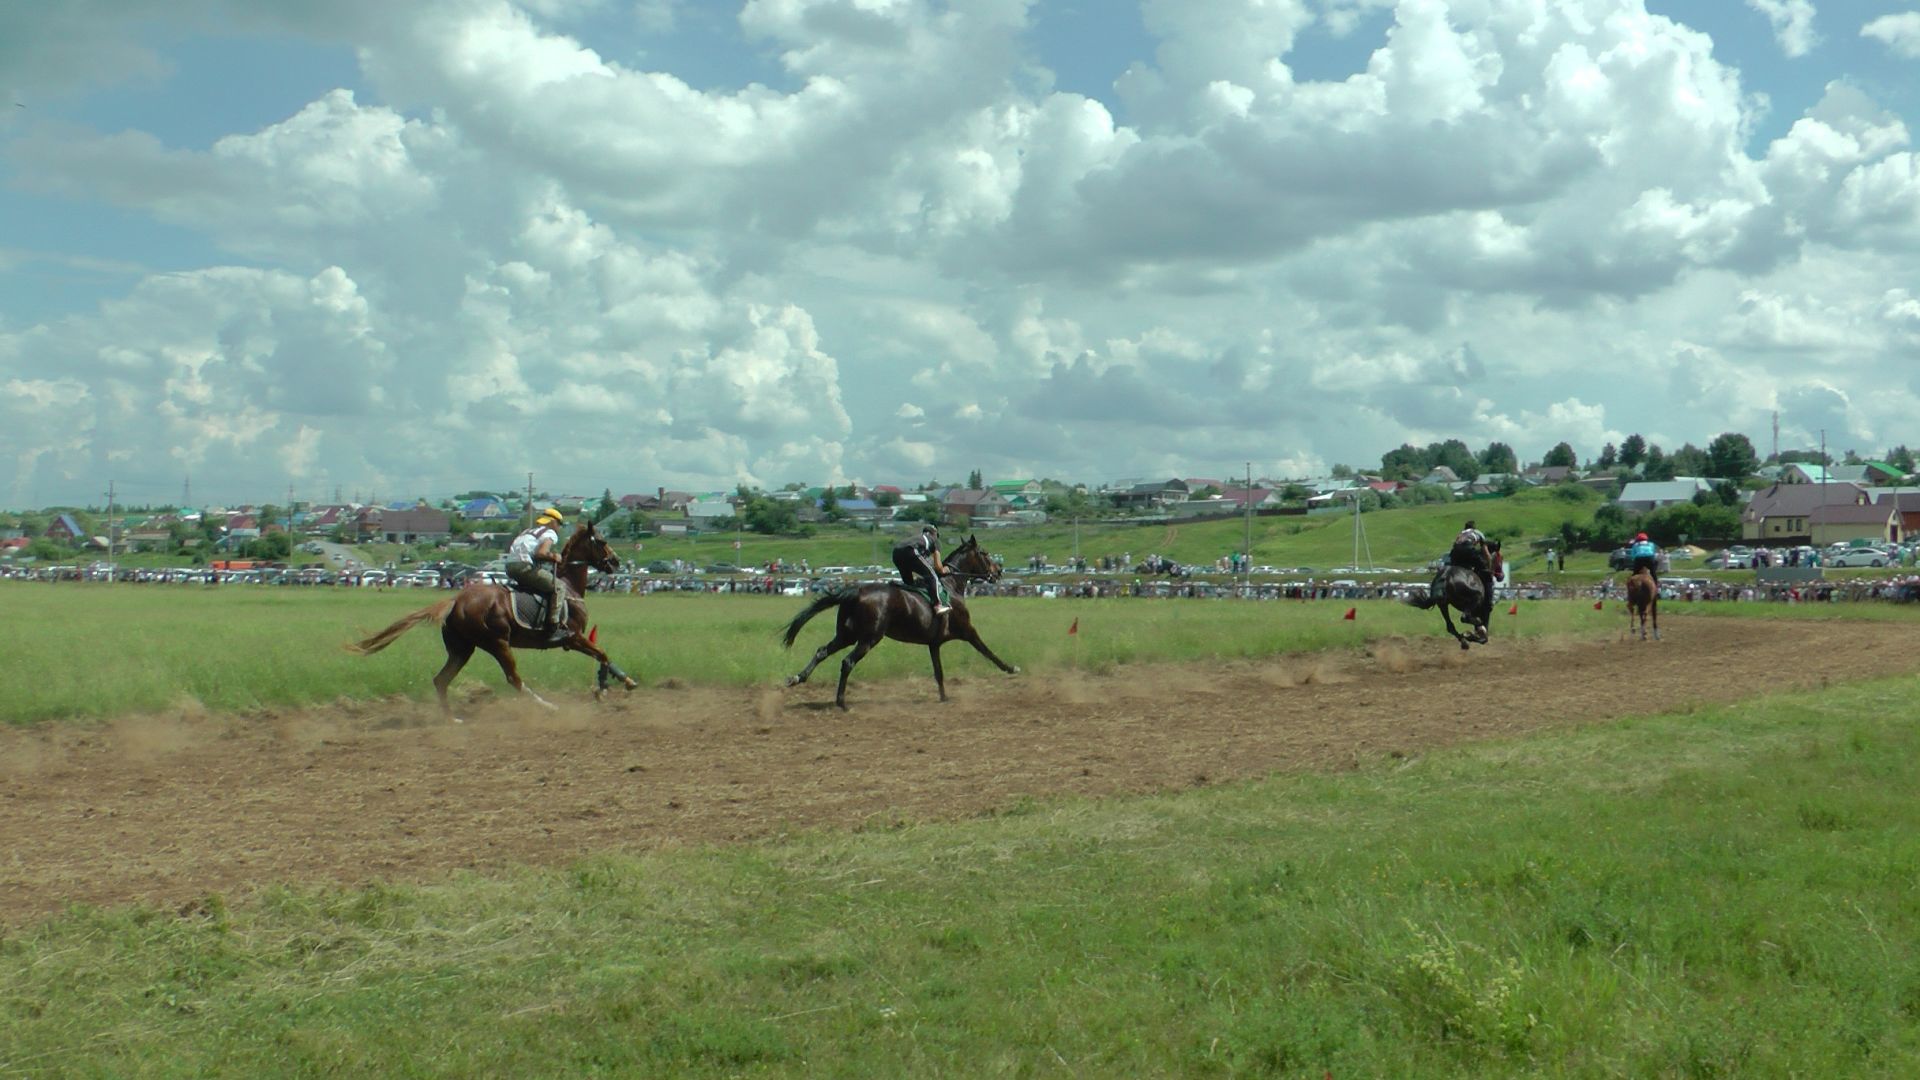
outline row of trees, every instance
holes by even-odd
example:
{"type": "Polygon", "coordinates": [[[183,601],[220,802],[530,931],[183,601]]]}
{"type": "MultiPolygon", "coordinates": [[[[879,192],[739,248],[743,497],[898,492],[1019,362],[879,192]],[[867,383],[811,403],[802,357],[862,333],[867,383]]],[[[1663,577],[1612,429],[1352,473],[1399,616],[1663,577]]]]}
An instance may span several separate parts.
{"type": "MultiPolygon", "coordinates": [[[[1695,476],[1739,482],[1754,475],[1763,463],[1749,436],[1736,432],[1723,432],[1702,449],[1689,442],[1669,453],[1636,432],[1616,445],[1609,441],[1587,465],[1597,471],[1626,471],[1646,480],[1670,480],[1677,476],[1695,476]]],[[[1382,455],[1380,473],[1383,479],[1406,481],[1421,478],[1442,465],[1464,481],[1490,474],[1516,473],[1521,466],[1512,447],[1496,440],[1477,452],[1457,438],[1417,447],[1407,443],[1382,455]]],[[[1903,444],[1889,450],[1879,459],[1907,474],[1920,469],[1915,453],[1903,444]]],[[[1579,467],[1578,454],[1568,442],[1562,441],[1548,451],[1540,463],[1545,466],[1579,467]]],[[[1784,451],[1765,460],[1773,465],[1800,462],[1834,464],[1833,458],[1817,451],[1784,451]]],[[[1337,479],[1356,475],[1350,466],[1336,464],[1332,473],[1337,479]]],[[[1841,463],[1860,464],[1865,460],[1849,449],[1841,463]]]]}

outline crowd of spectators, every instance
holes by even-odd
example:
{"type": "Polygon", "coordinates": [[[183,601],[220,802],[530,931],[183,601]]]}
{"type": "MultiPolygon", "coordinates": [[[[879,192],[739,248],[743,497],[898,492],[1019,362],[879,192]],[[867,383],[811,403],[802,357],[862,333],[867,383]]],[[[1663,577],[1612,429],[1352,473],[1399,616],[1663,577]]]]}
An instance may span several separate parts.
{"type": "MultiPolygon", "coordinates": [[[[972,582],[966,591],[974,596],[1284,600],[1407,600],[1426,593],[1427,578],[1343,577],[1250,581],[1232,576],[1209,578],[1170,571],[1171,562],[1152,555],[1135,567],[1141,573],[1066,572],[1050,565],[1045,576],[1011,575],[994,583],[972,582]]],[[[329,572],[315,568],[288,570],[217,570],[213,569],[121,570],[70,567],[0,568],[0,579],[71,581],[116,581],[165,584],[298,586],[305,587],[460,588],[477,570],[390,573],[377,570],[329,572]]],[[[1920,573],[1778,584],[1673,577],[1662,582],[1662,601],[1669,603],[1822,603],[1920,600],[1920,573]]],[[[592,591],[649,594],[666,592],[806,596],[846,585],[892,580],[873,566],[854,573],[818,575],[782,565],[777,572],[765,569],[731,574],[703,574],[686,570],[657,574],[635,573],[590,578],[592,591]]],[[[1498,587],[1499,599],[1623,599],[1624,578],[1609,577],[1597,584],[1569,584],[1550,579],[1517,581],[1498,587]]]]}

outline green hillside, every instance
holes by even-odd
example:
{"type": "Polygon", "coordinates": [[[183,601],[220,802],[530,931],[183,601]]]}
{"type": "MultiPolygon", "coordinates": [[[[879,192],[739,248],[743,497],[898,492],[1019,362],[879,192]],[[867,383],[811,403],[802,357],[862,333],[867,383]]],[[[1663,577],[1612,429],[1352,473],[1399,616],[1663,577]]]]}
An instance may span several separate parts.
{"type": "MultiPolygon", "coordinates": [[[[1508,542],[1508,557],[1518,571],[1541,565],[1542,556],[1527,543],[1557,533],[1563,521],[1589,522],[1596,504],[1559,489],[1539,489],[1504,498],[1363,513],[1361,564],[1417,570],[1444,551],[1469,516],[1490,536],[1508,542]]],[[[1099,521],[1067,522],[976,530],[980,543],[1015,569],[1037,554],[1060,566],[1077,553],[1091,561],[1130,553],[1137,563],[1151,553],[1203,567],[1243,547],[1248,524],[1238,515],[1200,523],[1133,525],[1099,521]]],[[[821,527],[812,537],[771,537],[745,531],[615,542],[621,558],[642,565],[658,559],[681,559],[700,567],[726,563],[749,568],[805,560],[811,567],[889,565],[891,544],[914,526],[903,523],[876,531],[849,525],[821,527]]],[[[1354,564],[1355,526],[1352,513],[1328,512],[1304,516],[1254,517],[1251,552],[1254,564],[1325,571],[1354,564]]],[[[402,560],[409,552],[399,545],[369,544],[354,549],[369,565],[382,566],[402,560]]],[[[164,555],[122,555],[118,561],[127,566],[185,566],[189,558],[164,555]]],[[[1603,570],[1603,555],[1575,556],[1572,569],[1603,570]]],[[[469,551],[455,556],[478,562],[498,553],[469,551]]],[[[296,553],[294,564],[322,562],[320,557],[296,553]]],[[[949,546],[965,533],[951,526],[946,531],[949,546]]]]}
{"type": "MultiPolygon", "coordinates": [[[[1563,521],[1590,521],[1596,502],[1571,500],[1552,490],[1537,490],[1499,499],[1370,512],[1360,516],[1364,539],[1361,558],[1381,567],[1419,568],[1444,551],[1469,516],[1489,535],[1508,542],[1509,555],[1520,569],[1541,559],[1525,542],[1557,533],[1563,521]]],[[[1036,553],[1058,566],[1076,553],[1090,560],[1130,553],[1136,562],[1154,552],[1185,564],[1207,564],[1242,547],[1248,526],[1243,518],[1234,516],[1202,523],[1123,525],[1098,522],[1064,523],[976,530],[980,543],[1015,569],[1036,553]]],[[[775,560],[808,560],[812,566],[887,564],[892,540],[905,533],[905,525],[889,533],[830,528],[809,539],[766,537],[748,533],[711,534],[695,538],[652,539],[644,542],[641,559],[683,558],[703,566],[720,560],[754,567],[775,560]]],[[[1328,513],[1305,516],[1255,517],[1252,523],[1253,563],[1324,571],[1353,564],[1355,527],[1351,513],[1328,513]]],[[[1591,555],[1587,560],[1600,566],[1604,559],[1591,555]]],[[[948,529],[949,545],[959,535],[948,529]]]]}

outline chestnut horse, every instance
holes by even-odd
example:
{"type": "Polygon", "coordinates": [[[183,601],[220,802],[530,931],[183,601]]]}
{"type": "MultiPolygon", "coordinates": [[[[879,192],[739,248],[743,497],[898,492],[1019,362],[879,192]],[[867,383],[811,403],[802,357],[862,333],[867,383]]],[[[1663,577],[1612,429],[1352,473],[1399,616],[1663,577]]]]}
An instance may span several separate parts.
{"type": "Polygon", "coordinates": [[[456,596],[405,616],[381,631],[347,647],[361,656],[379,652],[411,628],[426,622],[440,623],[448,656],[445,664],[433,681],[444,714],[455,721],[448,699],[448,687],[478,647],[496,659],[510,685],[546,707],[553,707],[526,686],[517,669],[513,647],[541,650],[556,648],[583,653],[599,661],[595,698],[607,689],[612,678],[619,678],[629,691],[638,685],[587,637],[587,610],[583,601],[588,567],[607,574],[619,569],[619,559],[590,523],[583,522],[564,543],[557,574],[567,598],[567,623],[558,631],[526,629],[513,616],[513,593],[508,587],[476,581],[466,585],[456,596]]]}
{"type": "Polygon", "coordinates": [[[803,670],[787,680],[788,687],[806,682],[815,668],[831,654],[851,645],[855,650],[843,660],[834,704],[845,711],[847,682],[855,665],[884,638],[928,646],[940,701],[947,701],[940,651],[944,642],[963,640],[1008,674],[1017,674],[1019,669],[1003,661],[985,645],[971,623],[965,600],[965,583],[970,580],[996,581],[1001,569],[970,535],[944,561],[949,572],[943,578],[951,597],[951,610],[943,615],[934,615],[932,603],[918,591],[896,583],[874,584],[840,588],[822,594],[792,620],[782,633],[786,647],[792,647],[802,627],[813,617],[826,609],[838,607],[835,637],[817,651],[803,670]]]}
{"type": "Polygon", "coordinates": [[[1656,580],[1647,568],[1643,567],[1631,575],[1626,584],[1626,591],[1629,614],[1629,639],[1633,636],[1637,618],[1639,639],[1647,641],[1649,617],[1651,619],[1653,640],[1660,640],[1657,611],[1658,607],[1658,589],[1656,580]]]}

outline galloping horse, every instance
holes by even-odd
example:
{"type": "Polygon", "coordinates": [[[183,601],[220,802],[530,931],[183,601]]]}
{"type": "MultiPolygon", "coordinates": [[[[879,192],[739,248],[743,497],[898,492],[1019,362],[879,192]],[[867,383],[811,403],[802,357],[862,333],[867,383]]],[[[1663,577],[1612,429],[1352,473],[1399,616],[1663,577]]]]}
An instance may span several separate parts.
{"type": "MultiPolygon", "coordinates": [[[[1425,595],[1406,599],[1410,605],[1423,610],[1438,606],[1441,610],[1447,631],[1459,641],[1462,650],[1467,650],[1470,643],[1486,644],[1488,640],[1488,627],[1480,612],[1489,608],[1490,601],[1484,584],[1478,573],[1470,567],[1449,565],[1438,574],[1425,595]],[[1471,636],[1463,634],[1455,627],[1448,608],[1461,612],[1464,622],[1476,632],[1471,636]]],[[[1503,575],[1504,559],[1497,545],[1492,548],[1490,557],[1493,576],[1496,581],[1503,575]]]]}
{"type": "Polygon", "coordinates": [[[1629,613],[1629,638],[1633,635],[1635,621],[1637,617],[1640,641],[1647,640],[1648,622],[1651,617],[1653,640],[1661,640],[1658,624],[1658,588],[1654,576],[1643,566],[1627,580],[1626,590],[1629,613]]]}
{"type": "Polygon", "coordinates": [[[783,631],[784,645],[792,647],[802,627],[814,616],[829,608],[838,607],[835,637],[817,651],[802,671],[786,680],[789,687],[805,682],[817,666],[831,654],[851,645],[855,650],[843,660],[834,703],[843,710],[847,708],[845,696],[848,680],[855,665],[884,638],[928,646],[941,702],[946,700],[940,650],[945,641],[964,640],[1002,670],[1015,675],[1019,669],[1004,662],[984,644],[972,626],[964,597],[967,580],[996,581],[1001,569],[970,535],[944,560],[949,573],[943,576],[951,597],[952,609],[945,615],[934,615],[931,602],[916,590],[890,583],[841,588],[824,593],[798,614],[783,631]]]}
{"type": "Polygon", "coordinates": [[[529,628],[514,617],[514,593],[508,587],[476,581],[467,585],[455,597],[411,613],[372,636],[348,646],[349,650],[366,656],[380,651],[410,629],[424,622],[440,623],[448,659],[433,681],[442,710],[449,719],[454,719],[448,699],[448,687],[478,647],[495,658],[510,685],[546,707],[553,707],[525,685],[518,672],[513,647],[541,650],[557,647],[586,654],[599,662],[595,697],[606,691],[612,678],[619,678],[629,692],[638,685],[586,636],[587,612],[583,601],[588,567],[607,574],[617,570],[621,561],[590,523],[582,523],[563,545],[558,575],[566,595],[567,619],[560,632],[529,628]]]}

